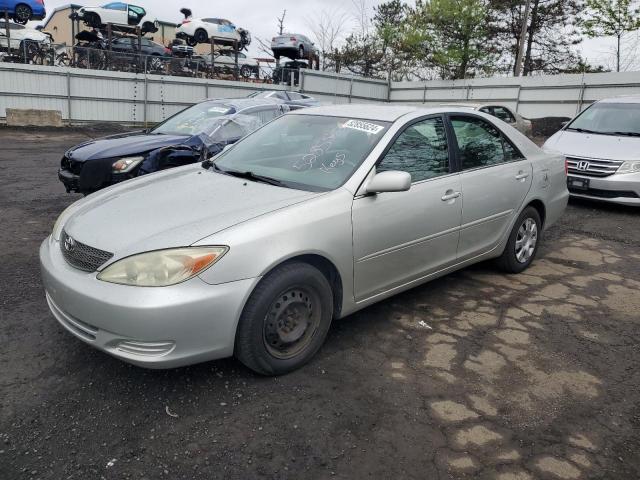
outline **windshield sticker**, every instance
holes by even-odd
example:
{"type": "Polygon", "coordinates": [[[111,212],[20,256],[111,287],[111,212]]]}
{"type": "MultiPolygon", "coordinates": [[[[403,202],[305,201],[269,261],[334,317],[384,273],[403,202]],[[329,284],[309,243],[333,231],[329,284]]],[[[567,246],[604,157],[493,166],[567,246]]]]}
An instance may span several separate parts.
{"type": "Polygon", "coordinates": [[[208,113],[209,112],[226,113],[229,109],[230,108],[222,107],[211,107],[208,109],[208,113]]]}
{"type": "Polygon", "coordinates": [[[353,119],[346,122],[343,126],[343,128],[349,128],[357,130],[364,132],[368,134],[372,134],[374,135],[380,133],[384,128],[383,126],[368,122],[360,120],[355,120],[353,119]]]}

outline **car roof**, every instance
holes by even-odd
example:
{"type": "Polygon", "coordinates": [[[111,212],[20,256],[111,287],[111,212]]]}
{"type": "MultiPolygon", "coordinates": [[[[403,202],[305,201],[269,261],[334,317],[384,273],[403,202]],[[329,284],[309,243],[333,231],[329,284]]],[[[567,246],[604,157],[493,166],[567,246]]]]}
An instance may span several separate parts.
{"type": "Polygon", "coordinates": [[[210,99],[205,101],[217,104],[228,105],[238,110],[242,110],[248,108],[261,106],[274,105],[279,105],[285,103],[279,99],[263,98],[231,98],[227,99],[221,98],[216,98],[214,99],[210,99]]]}
{"type": "Polygon", "coordinates": [[[405,105],[380,105],[358,104],[349,104],[347,105],[335,105],[316,107],[307,109],[295,110],[292,114],[333,116],[340,117],[347,117],[365,119],[392,122],[409,113],[421,110],[438,113],[446,110],[439,108],[423,108],[405,105]]]}
{"type": "Polygon", "coordinates": [[[607,98],[598,101],[597,103],[629,103],[631,104],[640,103],[640,95],[629,95],[627,96],[622,96],[607,98]]]}

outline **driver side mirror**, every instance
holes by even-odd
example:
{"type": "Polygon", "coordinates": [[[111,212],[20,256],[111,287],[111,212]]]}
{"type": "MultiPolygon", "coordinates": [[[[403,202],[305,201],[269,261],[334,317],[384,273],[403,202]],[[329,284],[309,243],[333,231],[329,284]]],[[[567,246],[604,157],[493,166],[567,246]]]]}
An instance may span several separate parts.
{"type": "Polygon", "coordinates": [[[563,128],[567,126],[570,122],[570,120],[566,120],[568,121],[564,121],[560,123],[560,127],[563,128]]]}
{"type": "Polygon", "coordinates": [[[398,171],[385,171],[376,174],[369,182],[366,187],[366,192],[370,194],[389,192],[395,192],[408,191],[411,186],[411,176],[408,172],[398,171]]]}

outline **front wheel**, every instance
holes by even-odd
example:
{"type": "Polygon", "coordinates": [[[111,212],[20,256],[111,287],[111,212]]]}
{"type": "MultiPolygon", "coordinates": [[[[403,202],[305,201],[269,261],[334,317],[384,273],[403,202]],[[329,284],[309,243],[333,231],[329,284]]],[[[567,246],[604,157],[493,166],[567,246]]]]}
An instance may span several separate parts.
{"type": "Polygon", "coordinates": [[[275,375],[287,373],[300,367],[309,361],[321,347],[327,335],[333,317],[333,297],[331,287],[325,276],[318,269],[308,264],[295,262],[280,267],[263,278],[249,298],[241,316],[235,342],[235,355],[245,365],[256,372],[265,375],[275,375]]]}
{"type": "Polygon", "coordinates": [[[512,230],[504,252],[498,260],[499,266],[505,271],[509,273],[519,273],[528,268],[533,261],[538,251],[539,243],[542,230],[542,224],[539,212],[533,207],[527,207],[519,216],[512,230]]]}
{"type": "Polygon", "coordinates": [[[251,77],[252,73],[252,69],[251,67],[247,65],[243,65],[240,69],[240,74],[243,78],[247,79],[251,77]]]}

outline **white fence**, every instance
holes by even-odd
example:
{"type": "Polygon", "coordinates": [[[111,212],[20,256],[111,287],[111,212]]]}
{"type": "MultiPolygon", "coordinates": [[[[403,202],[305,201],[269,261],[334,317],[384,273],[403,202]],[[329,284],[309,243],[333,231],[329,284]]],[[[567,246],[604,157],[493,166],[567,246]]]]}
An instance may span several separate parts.
{"type": "MultiPolygon", "coordinates": [[[[252,92],[267,89],[286,89],[291,87],[278,85],[192,78],[16,64],[0,63],[0,120],[6,118],[6,108],[59,110],[67,123],[114,122],[129,124],[152,124],[166,118],[184,107],[207,98],[220,97],[242,97],[252,92]]],[[[302,70],[299,89],[326,103],[382,103],[386,102],[432,106],[446,103],[469,102],[497,102],[512,106],[527,118],[558,117],[572,117],[585,106],[598,99],[619,95],[640,94],[640,72],[545,76],[516,78],[510,77],[448,81],[408,82],[392,82],[390,86],[387,81],[308,70],[302,70]]]]}
{"type": "Polygon", "coordinates": [[[426,105],[431,106],[445,103],[472,102],[480,103],[495,102],[510,106],[527,118],[558,117],[572,117],[578,113],[586,106],[600,99],[614,96],[640,94],[640,72],[625,72],[621,73],[573,74],[549,76],[519,77],[498,77],[478,79],[446,81],[408,82],[392,82],[389,98],[391,102],[426,105]]]}
{"type": "MultiPolygon", "coordinates": [[[[184,77],[140,74],[94,70],[0,63],[0,119],[6,118],[6,108],[59,110],[67,123],[74,124],[89,122],[115,122],[129,124],[150,124],[158,122],[186,107],[203,99],[219,97],[226,98],[243,97],[255,91],[292,88],[282,85],[188,78],[184,77]]],[[[387,82],[378,80],[373,80],[306,70],[302,72],[300,82],[302,89],[312,92],[319,100],[329,103],[347,103],[351,101],[362,101],[378,102],[387,100],[387,82]]]]}

